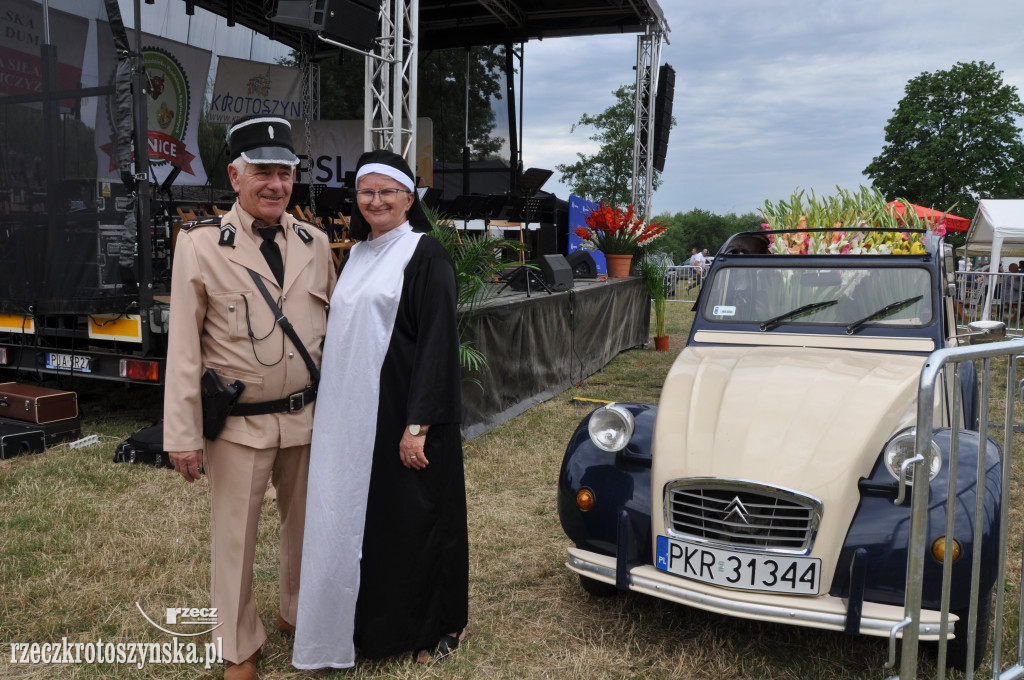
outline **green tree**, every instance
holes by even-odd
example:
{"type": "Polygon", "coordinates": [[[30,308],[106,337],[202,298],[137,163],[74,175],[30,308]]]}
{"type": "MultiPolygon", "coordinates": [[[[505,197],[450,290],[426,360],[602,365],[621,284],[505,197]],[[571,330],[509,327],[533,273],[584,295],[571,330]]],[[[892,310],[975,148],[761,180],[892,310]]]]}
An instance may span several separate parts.
{"type": "Polygon", "coordinates": [[[757,214],[749,213],[738,216],[732,213],[720,215],[701,209],[694,209],[686,213],[662,214],[655,218],[668,226],[666,231],[655,243],[654,250],[669,253],[676,264],[682,264],[690,257],[692,247],[701,250],[707,248],[712,256],[716,253],[729,237],[737,232],[760,230],[760,225],[763,220],[757,214]]]}
{"type": "MultiPolygon", "coordinates": [[[[595,128],[596,132],[588,138],[600,144],[599,150],[593,155],[577,154],[579,160],[572,164],[561,164],[554,166],[561,175],[561,181],[569,186],[574,194],[606,205],[623,206],[631,202],[633,170],[635,84],[621,86],[613,92],[616,101],[608,108],[597,115],[585,114],[570,129],[571,133],[584,126],[595,128]]],[[[652,176],[652,189],[656,190],[660,184],[660,173],[655,170],[652,176]]]]}
{"type": "Polygon", "coordinates": [[[885,144],[880,154],[863,171],[887,198],[905,198],[915,203],[942,210],[951,208],[957,214],[973,218],[980,198],[1017,198],[1024,194],[1024,144],[1015,120],[1024,114],[1024,109],[1015,87],[1003,83],[1002,72],[987,62],[956,63],[951,69],[921,74],[907,82],[905,93],[885,127],[885,144]]]}

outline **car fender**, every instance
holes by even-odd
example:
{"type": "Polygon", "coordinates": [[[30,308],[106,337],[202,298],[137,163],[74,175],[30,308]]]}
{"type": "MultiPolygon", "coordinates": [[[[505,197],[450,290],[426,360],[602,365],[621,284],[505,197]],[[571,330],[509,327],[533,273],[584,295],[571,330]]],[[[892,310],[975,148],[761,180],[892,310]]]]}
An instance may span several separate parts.
{"type": "MultiPolygon", "coordinates": [[[[881,455],[869,477],[860,481],[861,499],[841,550],[830,594],[848,598],[852,586],[851,569],[857,549],[863,549],[864,573],[864,601],[902,605],[904,600],[911,511],[911,493],[900,506],[893,505],[898,493],[897,483],[885,468],[884,462],[881,455]]],[[[981,438],[978,432],[962,431],[959,440],[956,510],[953,537],[961,546],[960,558],[953,564],[950,609],[958,609],[967,606],[970,593],[972,552],[979,546],[974,534],[977,463],[981,438]]],[[[945,534],[949,470],[950,429],[936,429],[932,437],[942,451],[943,467],[930,486],[927,550],[924,572],[922,603],[924,608],[939,609],[941,602],[942,563],[931,555],[933,541],[945,534]]],[[[1002,450],[998,443],[987,438],[981,550],[980,592],[987,592],[994,584],[998,571],[997,548],[1001,507],[1002,450]]]]}
{"type": "Polygon", "coordinates": [[[591,413],[585,417],[572,435],[563,458],[558,485],[558,501],[559,515],[563,530],[577,547],[615,557],[620,539],[619,527],[623,511],[629,524],[628,535],[620,538],[626,541],[629,562],[651,562],[651,444],[657,407],[646,404],[620,404],[633,415],[635,425],[631,440],[623,450],[614,453],[601,450],[591,440],[588,430],[591,413]],[[578,507],[576,501],[577,492],[584,487],[592,490],[595,500],[593,508],[585,512],[578,507]]]}

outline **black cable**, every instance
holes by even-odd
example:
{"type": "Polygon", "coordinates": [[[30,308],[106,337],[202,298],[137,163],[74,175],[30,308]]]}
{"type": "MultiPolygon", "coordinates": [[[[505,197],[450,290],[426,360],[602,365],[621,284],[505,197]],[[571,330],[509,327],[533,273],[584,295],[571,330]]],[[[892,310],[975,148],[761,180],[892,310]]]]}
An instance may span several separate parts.
{"type": "Polygon", "coordinates": [[[285,352],[285,336],[282,332],[282,340],[281,355],[278,360],[269,364],[262,361],[255,348],[255,342],[264,340],[272,335],[277,326],[276,320],[273,325],[266,335],[256,338],[251,326],[250,313],[247,296],[243,295],[242,297],[245,304],[245,308],[247,332],[254,355],[260,365],[268,367],[276,366],[283,360],[285,352]]]}

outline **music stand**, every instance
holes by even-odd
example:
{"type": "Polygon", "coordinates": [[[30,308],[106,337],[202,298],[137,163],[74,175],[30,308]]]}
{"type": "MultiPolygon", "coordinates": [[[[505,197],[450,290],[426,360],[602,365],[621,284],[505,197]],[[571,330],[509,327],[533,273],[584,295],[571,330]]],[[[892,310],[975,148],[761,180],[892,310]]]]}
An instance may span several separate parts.
{"type": "Polygon", "coordinates": [[[534,168],[529,168],[520,176],[516,184],[516,189],[512,193],[513,197],[528,198],[537,193],[540,189],[552,175],[553,171],[544,169],[534,168]]]}
{"type": "Polygon", "coordinates": [[[464,220],[464,230],[468,229],[468,219],[475,219],[481,208],[487,196],[483,195],[459,195],[454,200],[452,206],[453,217],[464,220]]]}
{"type": "Polygon", "coordinates": [[[479,219],[483,219],[485,223],[485,230],[489,225],[491,218],[496,218],[501,215],[507,203],[507,196],[500,194],[486,196],[484,201],[480,205],[475,217],[479,219]]]}

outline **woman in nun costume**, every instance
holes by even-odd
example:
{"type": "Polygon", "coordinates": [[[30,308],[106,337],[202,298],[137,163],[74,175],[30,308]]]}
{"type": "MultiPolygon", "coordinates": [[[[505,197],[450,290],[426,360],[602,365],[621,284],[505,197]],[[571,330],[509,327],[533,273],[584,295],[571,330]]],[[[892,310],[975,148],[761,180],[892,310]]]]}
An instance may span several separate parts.
{"type": "Polygon", "coordinates": [[[407,163],[394,152],[381,150],[364,153],[356,163],[357,211],[353,211],[349,232],[355,240],[332,297],[312,441],[302,565],[293,665],[302,669],[352,667],[357,647],[364,658],[378,658],[411,651],[416,662],[444,659],[460,644],[468,618],[468,535],[460,426],[460,373],[456,319],[456,279],[453,263],[444,247],[433,237],[416,193],[414,177],[407,163]]]}

